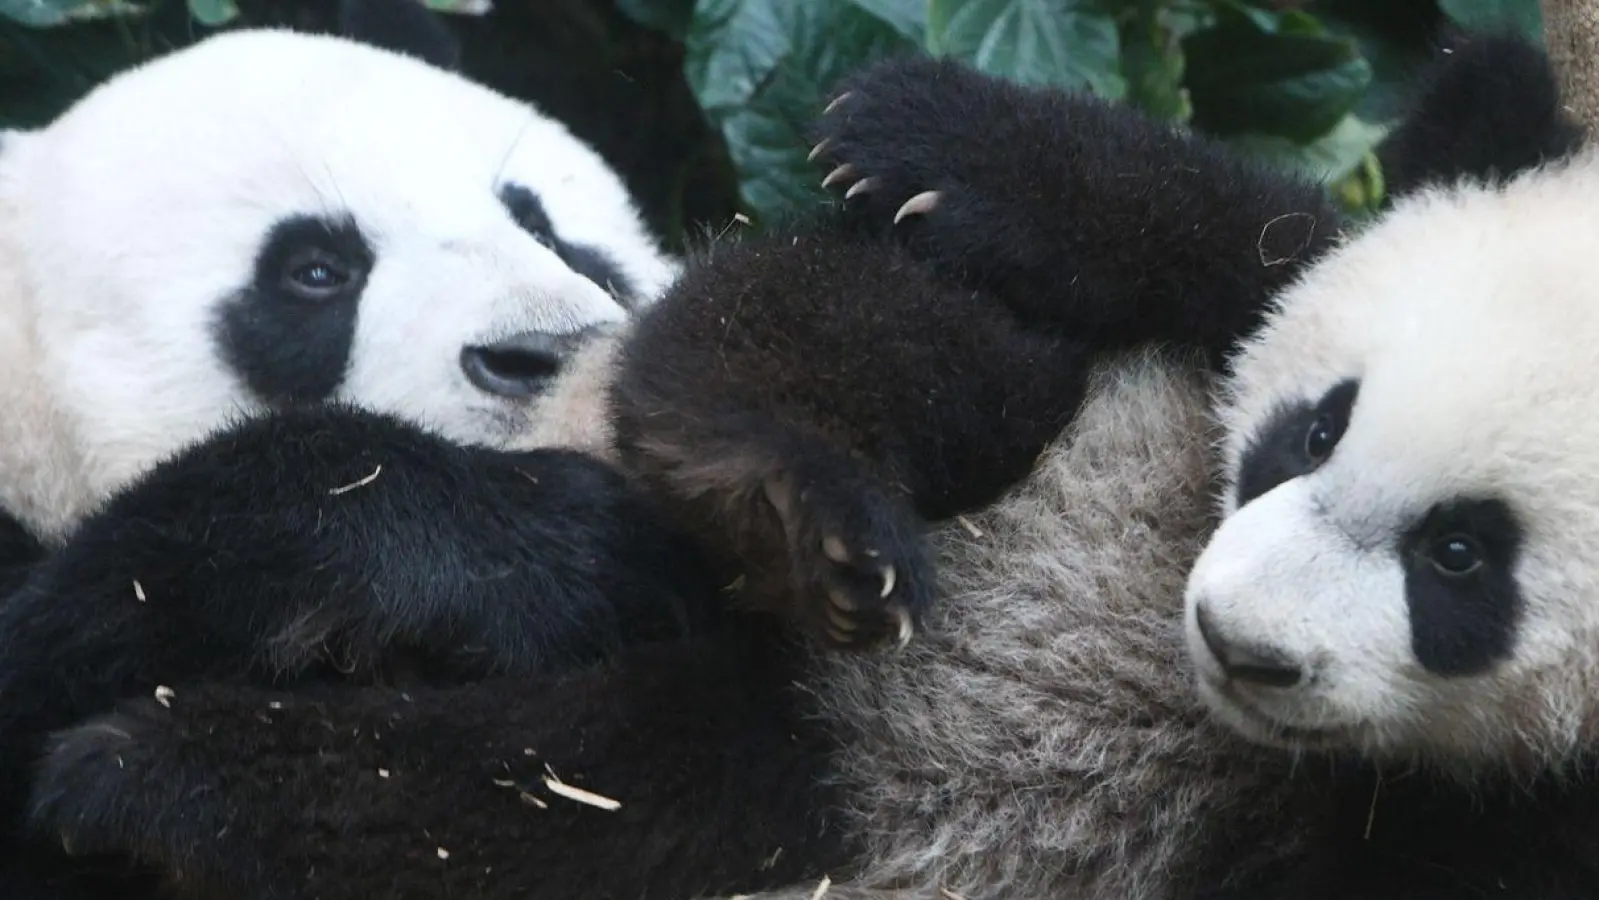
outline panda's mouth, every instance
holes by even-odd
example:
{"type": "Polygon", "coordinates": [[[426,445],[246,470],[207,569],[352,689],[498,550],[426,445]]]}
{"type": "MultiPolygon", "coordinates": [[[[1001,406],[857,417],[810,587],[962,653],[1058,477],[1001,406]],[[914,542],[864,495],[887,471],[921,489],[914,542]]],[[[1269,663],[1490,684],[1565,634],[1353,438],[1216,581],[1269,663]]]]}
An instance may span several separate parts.
{"type": "Polygon", "coordinates": [[[1231,729],[1252,742],[1285,749],[1308,750],[1334,749],[1346,746],[1350,743],[1354,729],[1346,726],[1311,726],[1286,723],[1279,718],[1264,712],[1228,684],[1218,684],[1207,680],[1202,681],[1203,688],[1201,692],[1207,704],[1220,720],[1231,729]]]}

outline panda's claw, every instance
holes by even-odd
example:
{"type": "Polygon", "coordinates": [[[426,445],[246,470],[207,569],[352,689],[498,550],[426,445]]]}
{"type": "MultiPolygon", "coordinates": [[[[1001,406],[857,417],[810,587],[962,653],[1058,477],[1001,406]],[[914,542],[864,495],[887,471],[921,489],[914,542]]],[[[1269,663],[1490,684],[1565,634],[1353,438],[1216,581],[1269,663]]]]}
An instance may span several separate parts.
{"type": "Polygon", "coordinates": [[[862,179],[854,184],[846,191],[845,196],[846,200],[854,197],[859,194],[873,190],[877,185],[877,180],[873,177],[868,177],[862,179]]]}
{"type": "Polygon", "coordinates": [[[835,535],[828,535],[822,539],[822,547],[824,555],[831,561],[841,565],[849,563],[851,558],[847,548],[842,539],[835,535]]]}
{"type": "Polygon", "coordinates": [[[897,575],[895,567],[891,565],[887,565],[881,571],[881,577],[883,584],[879,597],[881,599],[886,599],[893,591],[896,585],[897,575]]]}
{"type": "Polygon", "coordinates": [[[852,92],[847,91],[840,94],[828,103],[823,111],[823,115],[827,115],[834,112],[845,102],[852,96],[852,92]]]}
{"type": "Polygon", "coordinates": [[[834,628],[848,633],[853,633],[859,629],[859,624],[851,614],[854,610],[838,592],[829,592],[829,598],[830,602],[824,606],[824,613],[834,628]]]}
{"type": "Polygon", "coordinates": [[[903,650],[910,642],[914,636],[914,621],[909,611],[901,604],[895,603],[886,608],[896,625],[895,644],[897,650],[903,650]]]}
{"type": "Polygon", "coordinates": [[[935,210],[938,206],[941,199],[941,192],[934,190],[927,190],[913,196],[900,206],[893,219],[894,224],[900,224],[903,219],[913,215],[925,215],[935,210]]]}
{"type": "Polygon", "coordinates": [[[830,625],[825,628],[825,633],[828,639],[836,645],[846,647],[852,646],[856,644],[856,639],[852,634],[841,631],[830,625]]]}
{"type": "Polygon", "coordinates": [[[829,188],[841,182],[852,178],[856,172],[856,168],[852,164],[846,163],[835,168],[822,180],[822,188],[829,188]]]}
{"type": "Polygon", "coordinates": [[[807,162],[815,162],[820,155],[825,152],[828,147],[831,143],[831,139],[824,138],[813,147],[807,156],[807,162]]]}

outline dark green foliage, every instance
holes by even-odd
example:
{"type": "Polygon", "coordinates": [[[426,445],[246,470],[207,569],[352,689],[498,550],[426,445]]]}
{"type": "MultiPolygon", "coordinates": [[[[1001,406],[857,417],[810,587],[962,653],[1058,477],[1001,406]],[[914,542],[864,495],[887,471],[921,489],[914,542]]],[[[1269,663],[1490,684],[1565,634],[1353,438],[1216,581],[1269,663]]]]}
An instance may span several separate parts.
{"type": "MultiPolygon", "coordinates": [[[[463,27],[505,47],[538,45],[548,34],[517,35],[514,29],[532,22],[546,32],[557,19],[613,42],[616,59],[651,33],[681,57],[678,82],[634,85],[638,110],[606,103],[601,111],[612,118],[660,116],[659,109],[681,110],[680,96],[692,97],[686,120],[669,127],[679,144],[654,148],[658,162],[641,162],[626,141],[596,141],[630,179],[669,187],[669,196],[645,196],[652,218],[675,238],[738,207],[758,224],[802,205],[824,201],[803,133],[838,78],[867,61],[904,53],[952,56],[1016,81],[1084,89],[1226,139],[1276,162],[1312,172],[1351,209],[1369,208],[1381,197],[1381,173],[1369,151],[1405,98],[1408,79],[1442,26],[1506,27],[1541,35],[1537,0],[621,0],[548,4],[542,0],[496,0],[494,13],[481,20],[482,0],[423,0],[438,10],[460,13],[463,27]],[[693,134],[707,126],[719,146],[709,152],[693,134]],[[543,9],[535,21],[523,7],[543,9]]],[[[150,0],[0,0],[0,126],[42,123],[107,74],[223,27],[263,22],[242,0],[150,0]]],[[[564,114],[558,92],[594,93],[621,68],[600,64],[572,73],[561,88],[546,88],[497,59],[490,84],[564,114]]],[[[575,122],[579,134],[617,132],[619,125],[575,122]]]]}

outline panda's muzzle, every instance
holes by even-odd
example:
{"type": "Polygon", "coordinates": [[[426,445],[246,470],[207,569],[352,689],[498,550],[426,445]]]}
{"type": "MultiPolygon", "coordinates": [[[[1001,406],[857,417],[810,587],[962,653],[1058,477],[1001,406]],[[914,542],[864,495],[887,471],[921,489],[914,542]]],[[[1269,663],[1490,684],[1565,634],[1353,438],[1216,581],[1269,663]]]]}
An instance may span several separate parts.
{"type": "Polygon", "coordinates": [[[462,349],[460,356],[461,367],[467,378],[475,387],[493,396],[516,400],[533,398],[544,392],[559,375],[566,362],[598,329],[589,328],[560,334],[532,331],[519,333],[489,344],[469,346],[462,349]]]}
{"type": "Polygon", "coordinates": [[[1195,609],[1196,623],[1201,639],[1230,681],[1268,688],[1289,688],[1298,685],[1304,676],[1303,670],[1291,661],[1287,654],[1271,648],[1253,646],[1232,640],[1220,632],[1214,624],[1206,607],[1202,601],[1195,609]]]}

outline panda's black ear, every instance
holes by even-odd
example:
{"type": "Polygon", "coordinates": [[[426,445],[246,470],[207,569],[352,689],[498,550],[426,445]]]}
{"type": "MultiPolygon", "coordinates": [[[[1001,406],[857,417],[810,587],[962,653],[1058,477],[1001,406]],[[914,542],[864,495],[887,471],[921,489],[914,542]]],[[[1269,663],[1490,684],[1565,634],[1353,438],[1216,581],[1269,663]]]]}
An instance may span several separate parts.
{"type": "Polygon", "coordinates": [[[441,17],[427,8],[421,0],[339,0],[339,32],[347,38],[413,56],[442,69],[459,71],[461,50],[457,37],[441,17]]]}

